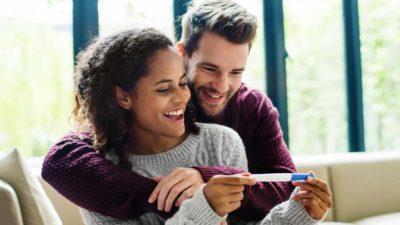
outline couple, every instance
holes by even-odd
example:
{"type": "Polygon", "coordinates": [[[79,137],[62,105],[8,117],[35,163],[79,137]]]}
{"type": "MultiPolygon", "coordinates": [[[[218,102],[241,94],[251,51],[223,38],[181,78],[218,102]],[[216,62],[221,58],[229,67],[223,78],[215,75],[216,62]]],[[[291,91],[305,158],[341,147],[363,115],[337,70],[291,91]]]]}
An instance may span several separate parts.
{"type": "MultiPolygon", "coordinates": [[[[112,219],[101,214],[119,218],[133,218],[135,222],[145,221],[151,225],[153,220],[163,223],[164,219],[173,215],[168,221],[174,224],[188,219],[197,224],[220,223],[229,213],[228,221],[240,218],[250,220],[261,220],[272,207],[287,199],[292,191],[292,186],[285,183],[269,184],[254,184],[254,180],[244,177],[211,177],[216,174],[230,174],[247,171],[246,153],[249,158],[249,169],[253,172],[294,172],[294,167],[282,138],[277,118],[277,113],[267,98],[259,92],[250,89],[241,83],[241,77],[256,27],[255,18],[238,5],[228,1],[209,1],[188,12],[183,20],[183,39],[177,46],[179,54],[174,50],[169,40],[154,30],[130,31],[96,41],[80,56],[76,76],[77,97],[76,118],[81,129],[93,131],[90,135],[71,133],[54,146],[47,155],[43,168],[43,178],[73,202],[89,210],[84,213],[88,223],[112,219]],[[185,108],[190,96],[182,62],[179,56],[183,56],[186,67],[186,74],[192,89],[193,98],[200,121],[219,123],[235,129],[243,140],[246,147],[246,152],[238,135],[230,129],[216,125],[192,123],[190,107],[185,108]],[[109,160],[103,159],[93,149],[92,145],[103,155],[109,160]],[[180,205],[178,212],[173,205],[180,205]],[[131,168],[134,173],[121,167],[131,168]]],[[[295,200],[302,199],[307,212],[317,220],[322,218],[330,204],[330,189],[321,181],[315,179],[307,183],[296,183],[300,188],[289,201],[275,207],[269,215],[276,216],[276,210],[293,209],[285,212],[304,212],[295,215],[296,223],[299,216],[305,220],[314,222],[295,200]],[[314,215],[315,208],[319,212],[314,215]]],[[[265,217],[269,221],[276,217],[265,217]]],[[[293,218],[285,214],[286,219],[293,218]]]]}

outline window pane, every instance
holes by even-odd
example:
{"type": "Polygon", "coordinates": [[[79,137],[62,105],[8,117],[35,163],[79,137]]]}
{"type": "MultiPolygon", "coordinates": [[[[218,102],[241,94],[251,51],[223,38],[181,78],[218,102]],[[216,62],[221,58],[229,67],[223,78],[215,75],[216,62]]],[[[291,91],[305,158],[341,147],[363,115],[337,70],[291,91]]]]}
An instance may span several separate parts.
{"type": "Polygon", "coordinates": [[[8,1],[2,0],[0,11],[0,28],[1,32],[0,39],[0,108],[0,152],[17,146],[24,155],[42,155],[46,153],[51,143],[57,139],[69,129],[68,119],[71,113],[72,93],[72,75],[73,67],[71,22],[72,18],[72,1],[66,0],[55,0],[51,1],[43,0],[18,0],[8,1]]]}
{"type": "Polygon", "coordinates": [[[285,42],[289,56],[287,62],[287,75],[289,122],[289,135],[291,152],[295,154],[309,154],[347,151],[346,105],[345,92],[343,46],[342,5],[340,0],[325,1],[303,0],[284,0],[285,42]]]}
{"type": "Polygon", "coordinates": [[[99,0],[99,17],[100,35],[104,35],[111,34],[116,32],[134,28],[146,28],[148,27],[155,28],[165,33],[171,39],[175,41],[173,23],[173,0],[148,0],[144,1],[132,0],[121,0],[117,1],[113,0],[99,0]]]}
{"type": "Polygon", "coordinates": [[[364,0],[359,2],[360,16],[361,49],[363,76],[363,91],[365,126],[365,141],[367,150],[400,149],[400,100],[400,66],[399,62],[400,54],[400,14],[397,12],[400,7],[400,1],[396,0],[364,0]]]}

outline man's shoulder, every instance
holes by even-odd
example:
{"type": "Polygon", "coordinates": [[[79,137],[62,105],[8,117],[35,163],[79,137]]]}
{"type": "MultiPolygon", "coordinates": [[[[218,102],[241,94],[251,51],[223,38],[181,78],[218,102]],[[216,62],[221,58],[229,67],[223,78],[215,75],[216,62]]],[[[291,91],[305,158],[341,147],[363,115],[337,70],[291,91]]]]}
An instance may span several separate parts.
{"type": "Polygon", "coordinates": [[[232,100],[233,100],[237,108],[238,106],[238,110],[247,112],[246,113],[246,114],[250,113],[251,114],[255,112],[260,112],[260,110],[266,112],[270,111],[274,107],[272,102],[268,96],[266,94],[259,90],[252,88],[247,85],[243,83],[232,100]]]}

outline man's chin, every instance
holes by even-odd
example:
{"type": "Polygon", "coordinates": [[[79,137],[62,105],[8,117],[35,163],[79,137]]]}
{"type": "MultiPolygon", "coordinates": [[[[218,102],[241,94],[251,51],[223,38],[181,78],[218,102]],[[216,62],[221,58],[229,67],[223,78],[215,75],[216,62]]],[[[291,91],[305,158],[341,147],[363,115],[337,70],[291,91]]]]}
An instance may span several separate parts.
{"type": "Polygon", "coordinates": [[[219,105],[215,106],[215,105],[202,104],[202,108],[201,106],[204,115],[206,115],[208,117],[216,117],[222,113],[225,107],[225,105],[219,105]]]}

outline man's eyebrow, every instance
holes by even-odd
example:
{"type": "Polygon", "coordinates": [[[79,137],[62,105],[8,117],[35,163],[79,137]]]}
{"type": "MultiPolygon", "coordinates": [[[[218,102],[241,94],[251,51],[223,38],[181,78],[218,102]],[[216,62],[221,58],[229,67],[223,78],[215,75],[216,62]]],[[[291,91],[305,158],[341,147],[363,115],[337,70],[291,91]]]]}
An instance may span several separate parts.
{"type": "Polygon", "coordinates": [[[205,66],[218,68],[218,66],[214,64],[207,62],[202,62],[197,65],[201,66],[205,66]]]}
{"type": "MultiPolygon", "coordinates": [[[[159,81],[154,84],[155,85],[157,85],[163,83],[169,83],[174,81],[171,79],[163,79],[159,81]]],[[[185,72],[180,78],[181,81],[183,78],[185,78],[186,74],[185,72]]]]}
{"type": "MultiPolygon", "coordinates": [[[[203,62],[198,64],[200,66],[206,66],[211,67],[218,68],[218,66],[214,64],[207,62],[203,62]]],[[[239,68],[236,68],[231,71],[238,72],[242,72],[246,69],[243,67],[239,68]]]]}

